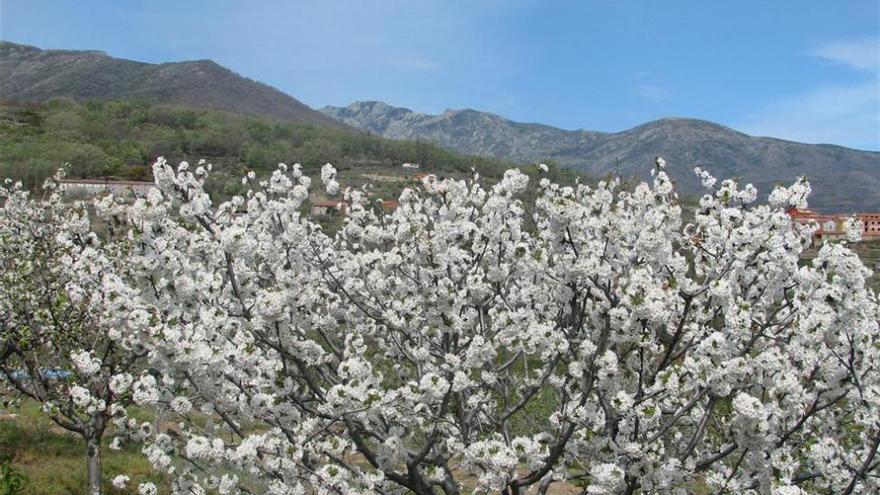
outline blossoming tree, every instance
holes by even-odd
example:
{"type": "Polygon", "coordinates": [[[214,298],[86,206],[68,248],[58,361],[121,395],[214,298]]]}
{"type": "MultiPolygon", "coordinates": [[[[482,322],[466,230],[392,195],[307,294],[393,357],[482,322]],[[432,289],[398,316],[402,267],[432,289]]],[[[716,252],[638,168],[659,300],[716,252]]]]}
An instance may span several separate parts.
{"type": "Polygon", "coordinates": [[[85,204],[64,204],[49,181],[47,199],[35,201],[17,184],[0,188],[3,206],[0,210],[0,381],[7,391],[39,402],[49,418],[62,428],[81,435],[87,446],[88,495],[101,494],[101,439],[111,419],[125,417],[125,406],[132,402],[129,391],[137,365],[147,352],[140,347],[140,339],[130,340],[137,327],[127,321],[135,309],[126,302],[125,287],[113,277],[114,263],[125,258],[120,252],[108,251],[100,238],[92,231],[85,204]]]}
{"type": "MultiPolygon", "coordinates": [[[[498,184],[427,177],[419,188],[403,191],[398,210],[386,215],[362,191],[346,191],[350,205],[343,229],[332,237],[298,213],[311,185],[298,166],[282,166],[262,183],[249,176],[250,193],[214,205],[203,188],[211,167],[170,166],[161,159],[154,167],[157,190],[133,203],[106,196],[95,205],[98,216],[128,233],[124,262],[115,270],[131,304],[151,310],[150,328],[130,334],[149,349],[152,373],[137,380],[135,401],[168,410],[178,425],[154,434],[144,449],[155,467],[172,475],[175,493],[369,493],[546,493],[554,482],[578,485],[589,494],[678,493],[875,493],[878,488],[880,317],[877,295],[865,289],[866,269],[844,245],[828,243],[808,265],[798,262],[812,232],[791,222],[785,210],[803,205],[810,187],[803,181],[773,191],[767,204],[756,204],[757,191],[697,171],[708,190],[687,225],[661,159],[651,181],[627,189],[616,180],[566,186],[544,179],[534,186],[524,173],[511,169],[498,184]]],[[[331,194],[340,188],[329,164],[320,175],[331,194]]]]}

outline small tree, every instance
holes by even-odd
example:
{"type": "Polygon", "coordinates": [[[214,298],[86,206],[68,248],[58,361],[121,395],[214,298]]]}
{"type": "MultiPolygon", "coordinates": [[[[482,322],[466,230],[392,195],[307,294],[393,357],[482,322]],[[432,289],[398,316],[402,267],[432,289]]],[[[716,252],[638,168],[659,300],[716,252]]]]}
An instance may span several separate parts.
{"type": "Polygon", "coordinates": [[[132,401],[129,389],[137,364],[146,353],[137,346],[132,347],[126,333],[132,327],[127,320],[145,316],[127,302],[123,286],[116,283],[113,273],[122,246],[110,247],[92,230],[85,203],[64,204],[51,181],[47,183],[47,198],[36,202],[17,184],[0,188],[3,207],[0,211],[0,380],[6,380],[6,389],[38,402],[51,420],[64,429],[81,435],[86,444],[88,495],[101,494],[101,440],[110,419],[125,416],[124,407],[132,401]]]}

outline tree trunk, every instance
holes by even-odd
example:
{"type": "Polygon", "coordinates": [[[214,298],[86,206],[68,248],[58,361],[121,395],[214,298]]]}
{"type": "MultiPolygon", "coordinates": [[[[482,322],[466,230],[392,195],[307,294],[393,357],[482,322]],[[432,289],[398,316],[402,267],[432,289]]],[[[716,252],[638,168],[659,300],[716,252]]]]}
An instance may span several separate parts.
{"type": "Polygon", "coordinates": [[[101,495],[102,491],[102,474],[101,451],[100,437],[96,438],[87,438],[87,495],[101,495]]]}

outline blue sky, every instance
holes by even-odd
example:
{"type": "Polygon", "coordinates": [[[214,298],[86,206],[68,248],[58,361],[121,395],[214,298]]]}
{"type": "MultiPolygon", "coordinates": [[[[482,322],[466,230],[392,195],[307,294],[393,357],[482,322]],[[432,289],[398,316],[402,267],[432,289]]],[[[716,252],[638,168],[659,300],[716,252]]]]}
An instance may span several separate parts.
{"type": "Polygon", "coordinates": [[[695,117],[719,122],[751,134],[880,150],[880,3],[876,1],[559,1],[555,0],[319,1],[253,1],[0,0],[0,38],[47,48],[98,49],[118,57],[154,62],[209,58],[251,78],[271,84],[314,107],[374,99],[432,114],[452,107],[490,111],[518,121],[539,122],[570,129],[618,131],[664,116],[695,117]]]}

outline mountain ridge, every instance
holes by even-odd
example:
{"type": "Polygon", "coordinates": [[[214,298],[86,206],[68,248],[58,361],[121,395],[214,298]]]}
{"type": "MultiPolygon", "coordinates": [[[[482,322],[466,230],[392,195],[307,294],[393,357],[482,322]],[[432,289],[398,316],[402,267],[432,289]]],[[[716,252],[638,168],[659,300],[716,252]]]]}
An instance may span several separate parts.
{"type": "Polygon", "coordinates": [[[865,210],[880,210],[880,152],[857,150],[831,144],[806,144],[777,138],[753,136],[715,122],[687,117],[665,117],[616,132],[559,129],[545,124],[516,122],[495,114],[471,109],[448,109],[439,115],[426,114],[376,101],[361,101],[342,107],[326,106],[318,111],[353,127],[388,138],[426,140],[461,152],[494,157],[525,163],[550,160],[600,176],[613,172],[644,177],[657,155],[663,156],[671,166],[670,172],[685,195],[701,195],[704,191],[699,181],[691,171],[696,166],[704,167],[720,178],[734,177],[754,184],[765,198],[775,184],[792,182],[798,175],[806,175],[813,185],[812,205],[822,210],[839,212],[865,210]]]}
{"type": "Polygon", "coordinates": [[[115,58],[99,50],[47,50],[0,40],[0,99],[15,101],[42,101],[65,95],[81,101],[125,99],[227,111],[246,116],[266,117],[281,121],[324,125],[369,132],[387,138],[429,141],[459,152],[525,163],[551,161],[599,176],[611,173],[645,176],[657,155],[664,156],[671,165],[670,173],[684,195],[698,195],[704,193],[691,170],[700,165],[720,178],[734,177],[754,184],[764,197],[775,184],[793,181],[797,175],[807,175],[814,187],[813,206],[828,211],[880,210],[880,153],[827,144],[806,144],[769,137],[754,137],[714,122],[686,117],[666,117],[617,132],[561,129],[544,124],[516,122],[496,114],[470,109],[448,109],[436,116],[376,101],[356,102],[346,107],[324,107],[319,112],[273,87],[245,77],[208,59],[155,64],[115,58]]]}
{"type": "Polygon", "coordinates": [[[204,59],[154,64],[113,57],[102,51],[88,50],[45,49],[0,40],[0,98],[12,101],[41,101],[62,96],[71,97],[77,100],[98,99],[140,99],[154,103],[175,104],[215,110],[229,111],[243,115],[266,117],[278,120],[340,127],[340,123],[310,108],[298,100],[271,86],[240,75],[210,59],[204,59]]]}

